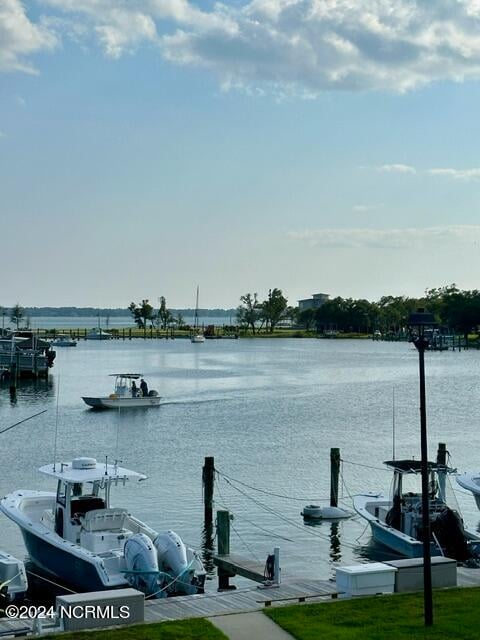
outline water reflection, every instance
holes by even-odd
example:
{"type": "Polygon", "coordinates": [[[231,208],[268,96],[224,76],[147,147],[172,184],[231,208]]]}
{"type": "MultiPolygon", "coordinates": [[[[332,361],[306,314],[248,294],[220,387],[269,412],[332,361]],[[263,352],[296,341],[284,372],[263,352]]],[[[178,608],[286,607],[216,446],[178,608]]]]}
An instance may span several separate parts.
{"type": "Polygon", "coordinates": [[[325,519],[321,520],[316,520],[305,518],[304,521],[304,526],[315,527],[322,527],[329,524],[329,531],[328,535],[330,543],[329,550],[329,558],[332,563],[337,563],[341,561],[342,557],[342,553],[340,531],[340,522],[325,519]]]}
{"type": "Polygon", "coordinates": [[[202,532],[202,558],[207,575],[213,577],[215,574],[215,567],[213,562],[214,548],[215,537],[214,534],[214,528],[212,523],[205,523],[202,532]]]}
{"type": "Polygon", "coordinates": [[[49,376],[44,378],[19,379],[14,386],[8,378],[0,382],[0,398],[7,395],[9,392],[10,401],[13,405],[24,400],[31,404],[31,403],[53,398],[55,395],[55,381],[53,376],[49,376]]]}

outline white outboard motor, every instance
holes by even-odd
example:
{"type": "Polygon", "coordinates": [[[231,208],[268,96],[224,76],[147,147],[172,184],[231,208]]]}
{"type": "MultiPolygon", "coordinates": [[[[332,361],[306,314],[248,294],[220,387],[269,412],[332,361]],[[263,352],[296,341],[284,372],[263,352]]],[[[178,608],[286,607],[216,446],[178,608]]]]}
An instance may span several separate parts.
{"type": "Polygon", "coordinates": [[[172,580],[171,587],[167,590],[171,593],[193,594],[199,592],[195,582],[195,569],[190,566],[187,559],[187,550],[181,538],[174,532],[170,530],[160,534],[154,539],[154,545],[158,554],[158,563],[160,570],[170,575],[172,580]]]}
{"type": "Polygon", "coordinates": [[[142,533],[138,533],[128,538],[124,546],[124,555],[127,569],[126,578],[132,587],[148,595],[159,592],[158,584],[159,570],[156,550],[150,538],[142,533]]]}

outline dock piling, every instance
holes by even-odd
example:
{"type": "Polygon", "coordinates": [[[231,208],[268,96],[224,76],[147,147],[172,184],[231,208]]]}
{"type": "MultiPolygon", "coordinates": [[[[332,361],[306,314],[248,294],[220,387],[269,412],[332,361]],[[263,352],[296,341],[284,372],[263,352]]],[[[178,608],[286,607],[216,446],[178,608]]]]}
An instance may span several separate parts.
{"type": "Polygon", "coordinates": [[[215,469],[215,464],[214,457],[205,457],[202,474],[204,505],[204,515],[205,527],[212,526],[213,522],[213,503],[214,491],[215,469]]]}
{"type": "Polygon", "coordinates": [[[341,460],[340,453],[340,448],[331,448],[330,451],[331,480],[330,493],[330,506],[334,507],[338,507],[339,483],[340,464],[341,460]]]}

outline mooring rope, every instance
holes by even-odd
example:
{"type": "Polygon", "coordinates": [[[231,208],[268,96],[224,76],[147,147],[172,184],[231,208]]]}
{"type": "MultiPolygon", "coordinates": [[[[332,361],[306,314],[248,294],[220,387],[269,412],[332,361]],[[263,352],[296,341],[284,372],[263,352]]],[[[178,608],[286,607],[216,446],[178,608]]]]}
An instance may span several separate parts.
{"type": "Polygon", "coordinates": [[[230,476],[217,469],[216,470],[217,474],[236,483],[258,492],[268,495],[280,498],[303,502],[328,501],[331,499],[329,498],[323,498],[301,497],[296,497],[280,494],[259,488],[248,484],[244,482],[230,476]]]}

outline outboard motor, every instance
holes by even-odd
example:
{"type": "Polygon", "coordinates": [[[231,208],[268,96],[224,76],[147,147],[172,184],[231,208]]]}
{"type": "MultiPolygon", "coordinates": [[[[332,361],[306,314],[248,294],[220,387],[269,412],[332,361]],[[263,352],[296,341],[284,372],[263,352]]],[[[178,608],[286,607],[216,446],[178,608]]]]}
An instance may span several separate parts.
{"type": "Polygon", "coordinates": [[[146,595],[151,595],[159,591],[158,581],[159,573],[157,554],[152,541],[144,533],[138,533],[128,538],[124,546],[124,555],[127,569],[126,578],[132,587],[141,591],[146,595]]]}
{"type": "Polygon", "coordinates": [[[158,561],[159,569],[170,576],[171,586],[167,590],[171,593],[196,594],[198,590],[195,578],[195,569],[188,563],[186,547],[180,537],[174,532],[170,530],[160,534],[154,539],[154,545],[158,554],[158,561]]]}
{"type": "Polygon", "coordinates": [[[447,557],[453,558],[461,562],[468,560],[472,555],[468,547],[462,520],[457,512],[447,507],[436,519],[432,524],[432,529],[435,534],[447,557]]]}

